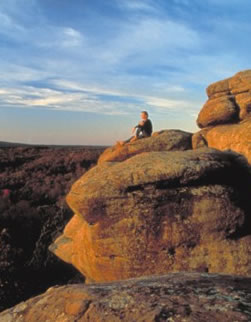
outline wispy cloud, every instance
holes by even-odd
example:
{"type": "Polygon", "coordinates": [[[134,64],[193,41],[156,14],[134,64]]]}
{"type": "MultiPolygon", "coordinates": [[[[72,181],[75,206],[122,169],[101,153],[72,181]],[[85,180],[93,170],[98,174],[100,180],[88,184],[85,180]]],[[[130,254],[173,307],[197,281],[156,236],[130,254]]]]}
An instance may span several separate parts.
{"type": "Polygon", "coordinates": [[[139,19],[124,25],[117,37],[106,44],[99,56],[102,61],[112,65],[124,64],[131,67],[139,66],[152,67],[161,64],[167,64],[173,60],[173,54],[178,51],[191,50],[195,50],[200,44],[200,37],[196,31],[181,23],[175,22],[169,19],[145,18],[139,19]]]}
{"type": "Polygon", "coordinates": [[[62,49],[69,49],[73,48],[74,49],[79,50],[79,47],[83,46],[85,40],[83,34],[79,31],[73,28],[69,27],[57,27],[47,26],[45,29],[43,26],[43,30],[42,32],[41,27],[36,30],[34,30],[32,35],[30,36],[33,40],[35,37],[34,33],[35,34],[39,34],[43,33],[41,39],[38,39],[34,41],[37,47],[51,48],[55,50],[62,49]]]}
{"type": "Polygon", "coordinates": [[[0,11],[0,35],[9,37],[9,38],[13,39],[18,40],[19,36],[24,34],[25,30],[25,28],[16,22],[13,18],[6,14],[0,11]]]}
{"type": "MultiPolygon", "coordinates": [[[[25,108],[47,108],[55,110],[75,111],[79,111],[96,113],[117,115],[118,114],[124,114],[127,112],[119,108],[120,102],[102,102],[93,92],[89,93],[85,92],[68,92],[56,90],[52,90],[47,88],[38,88],[30,86],[24,86],[17,88],[0,88],[0,107],[5,106],[25,108]]],[[[125,104],[128,108],[131,104],[125,104]]]]}
{"type": "Polygon", "coordinates": [[[195,116],[206,98],[205,89],[209,83],[230,76],[239,70],[249,68],[249,36],[251,29],[250,19],[248,13],[251,5],[242,0],[239,6],[237,0],[232,2],[211,0],[202,1],[174,0],[115,0],[108,3],[95,0],[62,2],[60,9],[54,3],[41,0],[9,0],[0,2],[0,39],[1,43],[0,60],[0,106],[36,109],[43,109],[91,112],[103,115],[128,115],[143,108],[148,109],[157,116],[167,113],[177,118],[181,115],[195,116]]]}
{"type": "Polygon", "coordinates": [[[159,113],[167,113],[170,111],[176,111],[177,113],[184,108],[194,108],[194,103],[180,99],[169,99],[161,97],[146,95],[131,95],[125,91],[113,91],[100,87],[92,87],[62,80],[51,80],[51,85],[57,89],[44,88],[31,86],[20,86],[17,88],[0,88],[0,106],[17,106],[21,108],[47,108],[55,110],[76,111],[88,112],[111,115],[123,115],[132,113],[132,111],[139,111],[145,108],[150,108],[152,112],[159,113]]]}
{"type": "Polygon", "coordinates": [[[120,8],[125,9],[136,11],[145,11],[153,13],[154,12],[158,12],[156,2],[154,2],[150,0],[143,1],[137,0],[116,0],[117,4],[120,8]]]}
{"type": "Polygon", "coordinates": [[[65,37],[65,39],[63,41],[63,45],[67,47],[77,47],[81,45],[83,41],[83,37],[82,33],[72,28],[68,27],[69,28],[64,28],[63,33],[63,34],[65,37]]]}
{"type": "Polygon", "coordinates": [[[0,86],[5,86],[8,84],[13,84],[22,86],[22,84],[23,84],[30,81],[36,81],[48,78],[53,75],[52,74],[49,70],[43,69],[42,66],[39,68],[34,68],[19,64],[12,63],[12,62],[5,61],[2,63],[0,62],[1,73],[0,76],[0,86]]]}

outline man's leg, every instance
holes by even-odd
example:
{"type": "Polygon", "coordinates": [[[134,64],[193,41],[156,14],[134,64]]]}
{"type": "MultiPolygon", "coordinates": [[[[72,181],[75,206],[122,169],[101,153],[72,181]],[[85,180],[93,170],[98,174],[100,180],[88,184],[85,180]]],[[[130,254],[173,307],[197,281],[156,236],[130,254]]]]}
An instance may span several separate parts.
{"type": "Polygon", "coordinates": [[[140,138],[141,134],[142,130],[141,132],[141,128],[137,128],[136,133],[136,138],[140,138]]]}
{"type": "Polygon", "coordinates": [[[141,138],[145,138],[149,137],[148,133],[147,132],[143,130],[141,133],[141,138]]]}
{"type": "Polygon", "coordinates": [[[131,140],[135,137],[133,136],[130,137],[130,138],[124,141],[124,143],[128,143],[132,141],[131,140]]]}
{"type": "Polygon", "coordinates": [[[137,139],[141,139],[149,137],[149,136],[144,130],[142,131],[140,130],[136,135],[137,139]]]}
{"type": "Polygon", "coordinates": [[[139,128],[137,128],[136,135],[131,137],[129,140],[125,141],[126,143],[131,142],[133,142],[140,138],[141,134],[141,129],[139,128]]]}
{"type": "Polygon", "coordinates": [[[122,146],[126,144],[127,143],[137,141],[135,140],[145,138],[150,136],[143,130],[142,132],[141,128],[137,128],[136,135],[131,137],[128,139],[124,141],[118,141],[117,144],[122,146]]]}
{"type": "Polygon", "coordinates": [[[128,139],[124,141],[117,141],[117,145],[123,146],[124,145],[127,143],[131,142],[131,140],[135,137],[133,136],[128,139]]]}

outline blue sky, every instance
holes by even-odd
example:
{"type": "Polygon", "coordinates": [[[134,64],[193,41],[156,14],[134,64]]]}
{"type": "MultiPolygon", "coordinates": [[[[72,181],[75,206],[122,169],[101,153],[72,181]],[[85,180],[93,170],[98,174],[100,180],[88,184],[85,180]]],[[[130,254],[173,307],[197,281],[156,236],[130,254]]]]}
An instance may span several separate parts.
{"type": "Polygon", "coordinates": [[[128,137],[132,127],[138,122],[140,110],[148,110],[156,130],[177,128],[193,132],[197,130],[195,121],[198,113],[206,99],[205,88],[211,83],[230,76],[239,71],[250,68],[251,0],[245,0],[109,0],[0,0],[0,141],[52,144],[109,144],[128,137]]]}

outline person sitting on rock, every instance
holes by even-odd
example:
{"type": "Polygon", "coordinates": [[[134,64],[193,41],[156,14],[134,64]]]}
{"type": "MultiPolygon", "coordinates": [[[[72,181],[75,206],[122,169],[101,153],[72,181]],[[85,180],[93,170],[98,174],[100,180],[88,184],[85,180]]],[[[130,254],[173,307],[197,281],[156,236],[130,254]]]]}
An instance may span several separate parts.
{"type": "Polygon", "coordinates": [[[135,135],[131,137],[127,140],[126,141],[122,141],[116,142],[120,145],[123,145],[127,143],[132,142],[138,139],[147,138],[145,137],[150,137],[152,133],[152,123],[150,119],[148,117],[148,112],[146,111],[142,111],[141,114],[141,119],[139,123],[132,129],[132,135],[136,131],[135,135]]]}

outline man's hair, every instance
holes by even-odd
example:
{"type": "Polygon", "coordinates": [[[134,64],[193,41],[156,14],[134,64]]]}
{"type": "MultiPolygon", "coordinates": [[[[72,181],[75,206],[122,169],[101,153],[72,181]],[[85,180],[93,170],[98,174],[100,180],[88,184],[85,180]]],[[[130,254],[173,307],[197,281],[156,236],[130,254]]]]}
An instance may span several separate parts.
{"type": "Polygon", "coordinates": [[[142,111],[141,113],[146,114],[144,115],[148,116],[148,112],[146,111],[142,111]]]}

